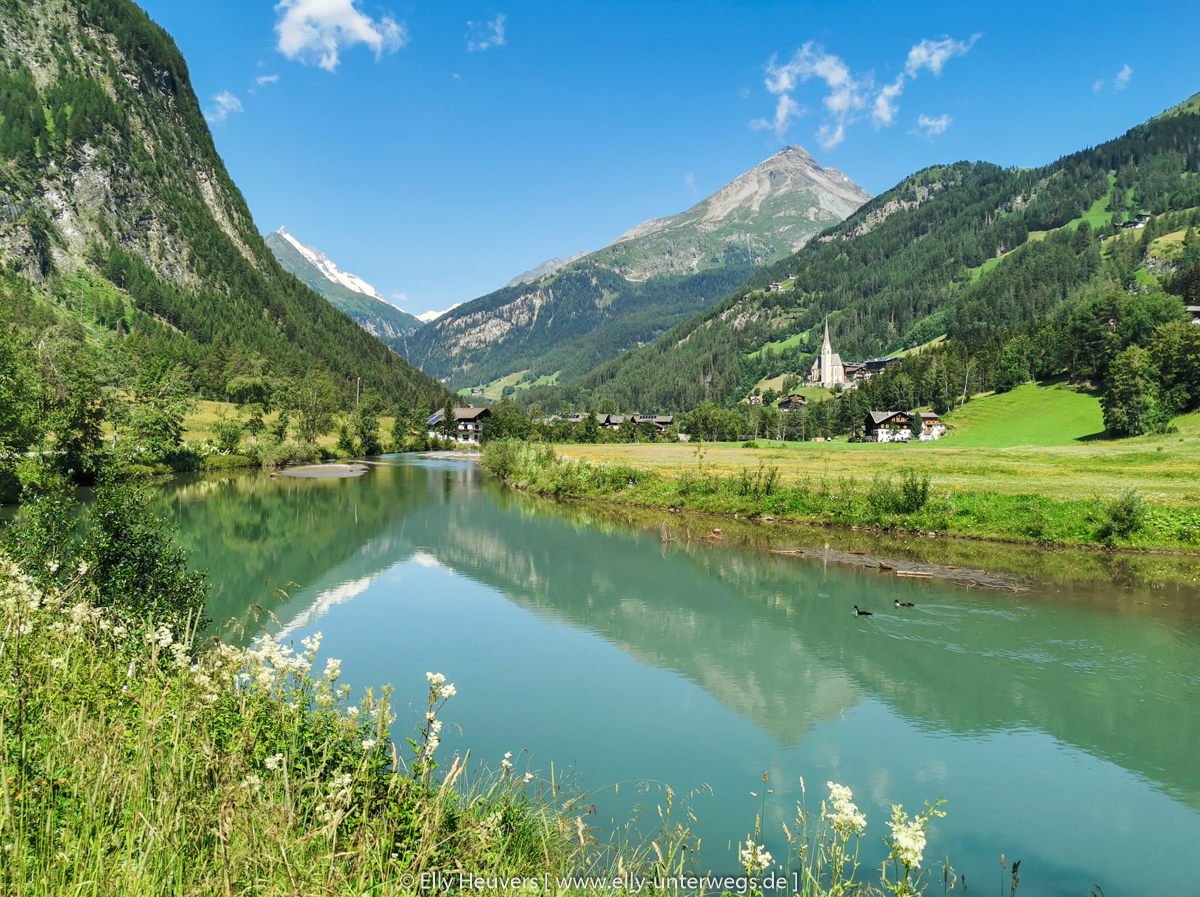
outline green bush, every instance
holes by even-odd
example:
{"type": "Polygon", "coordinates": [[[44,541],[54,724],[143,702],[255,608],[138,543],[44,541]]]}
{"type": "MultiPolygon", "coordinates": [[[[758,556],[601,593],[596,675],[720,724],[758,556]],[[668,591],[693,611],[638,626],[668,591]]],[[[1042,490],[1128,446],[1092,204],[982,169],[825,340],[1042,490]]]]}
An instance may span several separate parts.
{"type": "Polygon", "coordinates": [[[874,479],[867,500],[871,508],[881,514],[912,514],[918,512],[928,503],[930,480],[928,475],[909,469],[902,473],[899,484],[890,476],[877,475],[874,479]]]}
{"type": "Polygon", "coordinates": [[[1107,541],[1116,538],[1127,539],[1143,528],[1147,514],[1147,505],[1136,487],[1129,487],[1106,505],[1104,511],[1106,519],[1100,530],[1100,539],[1107,541]]]}

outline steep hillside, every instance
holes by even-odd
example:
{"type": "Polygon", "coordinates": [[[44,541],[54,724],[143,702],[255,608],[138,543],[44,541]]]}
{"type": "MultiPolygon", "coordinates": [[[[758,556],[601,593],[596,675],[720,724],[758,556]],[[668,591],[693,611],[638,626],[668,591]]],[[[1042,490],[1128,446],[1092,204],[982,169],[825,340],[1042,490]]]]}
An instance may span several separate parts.
{"type": "Polygon", "coordinates": [[[557,374],[566,382],[627,349],[649,341],[732,290],[756,268],[795,250],[828,225],[843,219],[871,196],[835,169],[824,169],[801,148],[790,146],[681,215],[645,222],[600,251],[556,267],[526,284],[524,275],[507,287],[455,309],[409,339],[409,360],[456,387],[485,383],[521,370],[531,379],[557,374]]]}
{"type": "Polygon", "coordinates": [[[584,403],[607,395],[627,409],[683,410],[709,398],[723,403],[743,395],[763,378],[807,371],[828,315],[835,348],[846,359],[862,359],[925,343],[943,333],[967,342],[1004,336],[1027,322],[1056,313],[1070,297],[1102,277],[1115,280],[1117,292],[1149,289],[1171,266],[1151,261],[1139,271],[1145,251],[1140,237],[1188,226],[1190,218],[1180,212],[1200,206],[1200,115],[1182,110],[1139,126],[1119,138],[1038,169],[1004,169],[985,163],[959,163],[925,169],[866,205],[791,256],[758,272],[720,304],[671,330],[652,345],[636,349],[562,389],[531,391],[529,400],[552,406],[561,400],[584,403]],[[1120,227],[1137,213],[1156,216],[1144,230],[1120,227]],[[783,292],[765,291],[770,282],[785,282],[783,292]]]}
{"type": "Polygon", "coordinates": [[[565,259],[557,257],[542,263],[512,279],[506,286],[513,287],[532,282],[557,271],[564,267],[585,257],[589,254],[587,250],[582,250],[565,259]]]}
{"type": "Polygon", "coordinates": [[[322,296],[366,330],[400,352],[403,338],[423,326],[421,321],[391,304],[369,284],[351,273],[343,271],[319,249],[302,243],[286,230],[285,226],[265,237],[266,244],[282,267],[322,296]]]}
{"type": "Polygon", "coordinates": [[[92,297],[100,290],[108,303],[133,309],[112,327],[130,329],[140,356],[187,365],[194,387],[208,395],[224,394],[228,381],[250,370],[292,378],[327,369],[346,391],[359,378],[395,401],[438,401],[444,391],[279,266],[254,227],[249,210],[218,155],[189,80],[187,67],[170,37],[129,0],[0,0],[0,260],[32,295],[44,296],[91,324],[97,317],[92,297]],[[92,285],[80,295],[79,283],[92,285]]]}

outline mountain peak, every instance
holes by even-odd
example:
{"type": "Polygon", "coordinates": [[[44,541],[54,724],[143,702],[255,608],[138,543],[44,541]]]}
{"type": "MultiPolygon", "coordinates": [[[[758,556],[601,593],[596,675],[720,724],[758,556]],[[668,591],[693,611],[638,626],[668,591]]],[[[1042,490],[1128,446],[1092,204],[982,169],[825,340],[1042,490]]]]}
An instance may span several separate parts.
{"type": "Polygon", "coordinates": [[[844,220],[873,196],[835,168],[825,168],[801,146],[789,145],[682,214],[647,221],[628,231],[612,243],[611,247],[682,228],[697,227],[703,231],[712,231],[749,217],[779,219],[779,230],[794,251],[825,225],[844,220]],[[794,231],[790,236],[781,232],[794,231]]]}
{"type": "Polygon", "coordinates": [[[327,255],[317,248],[300,242],[287,230],[286,226],[281,226],[275,233],[287,242],[332,283],[339,284],[353,291],[376,299],[386,304],[390,304],[373,286],[355,275],[341,270],[327,255]]]}

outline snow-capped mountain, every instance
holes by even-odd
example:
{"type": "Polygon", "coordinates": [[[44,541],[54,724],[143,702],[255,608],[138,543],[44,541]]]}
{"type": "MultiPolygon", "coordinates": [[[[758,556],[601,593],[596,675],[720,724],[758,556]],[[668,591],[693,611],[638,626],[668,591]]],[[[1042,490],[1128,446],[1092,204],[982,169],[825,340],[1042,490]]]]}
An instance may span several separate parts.
{"type": "Polygon", "coordinates": [[[283,268],[295,276],[355,321],[364,329],[381,339],[400,354],[406,353],[405,338],[422,327],[422,321],[393,305],[369,284],[355,275],[343,271],[320,250],[300,242],[284,227],[266,237],[265,241],[283,268]]]}
{"type": "Polygon", "coordinates": [[[416,319],[426,324],[430,323],[438,318],[459,307],[463,303],[456,303],[441,311],[429,311],[416,316],[416,319]]]}
{"type": "Polygon", "coordinates": [[[274,232],[287,242],[303,257],[332,283],[339,284],[351,290],[377,299],[390,305],[384,297],[371,285],[354,274],[342,271],[328,256],[318,249],[300,242],[284,226],[274,232]]]}

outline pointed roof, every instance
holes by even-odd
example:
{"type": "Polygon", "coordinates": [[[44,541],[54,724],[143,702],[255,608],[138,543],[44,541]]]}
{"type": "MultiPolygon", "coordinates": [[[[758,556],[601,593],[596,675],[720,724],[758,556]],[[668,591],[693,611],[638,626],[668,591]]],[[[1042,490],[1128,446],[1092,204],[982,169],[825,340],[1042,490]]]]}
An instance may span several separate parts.
{"type": "Polygon", "coordinates": [[[822,354],[833,352],[832,351],[829,332],[828,316],[825,323],[824,339],[822,347],[822,354]]]}

